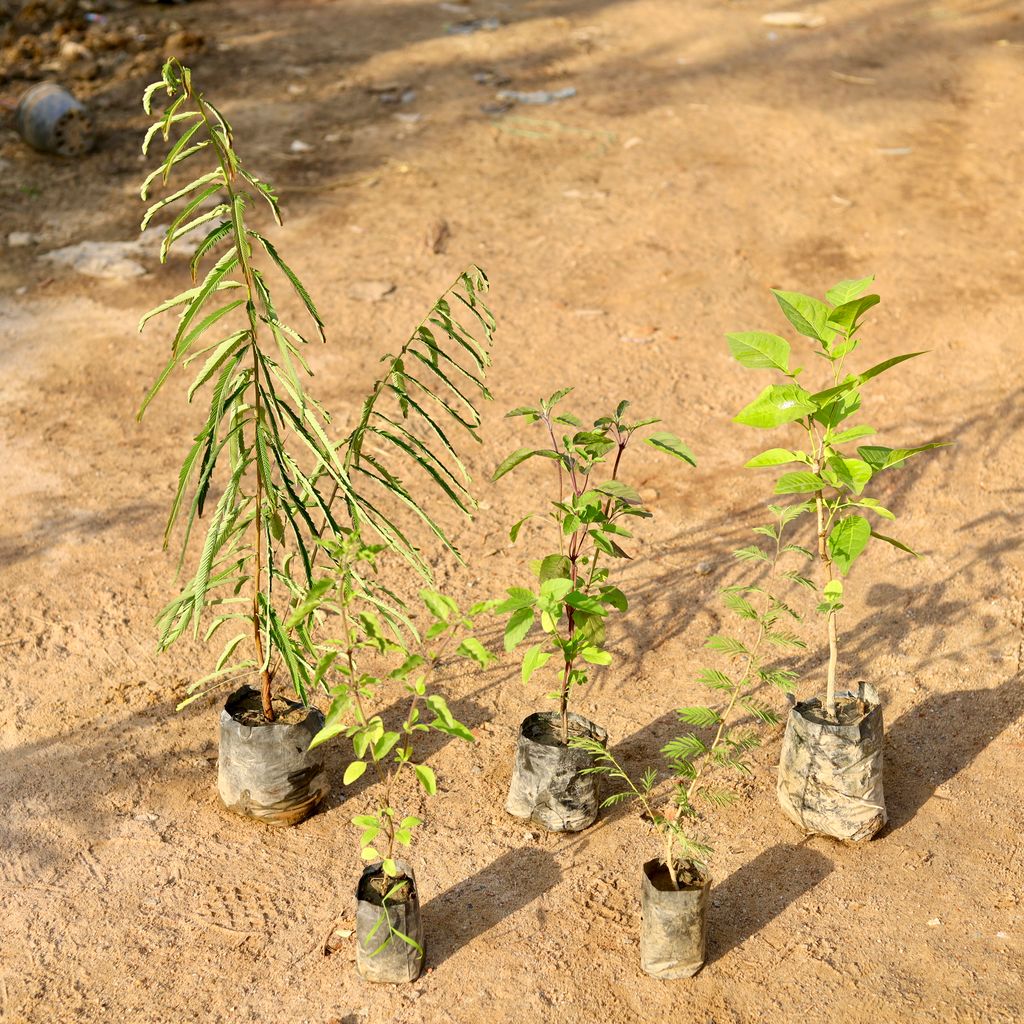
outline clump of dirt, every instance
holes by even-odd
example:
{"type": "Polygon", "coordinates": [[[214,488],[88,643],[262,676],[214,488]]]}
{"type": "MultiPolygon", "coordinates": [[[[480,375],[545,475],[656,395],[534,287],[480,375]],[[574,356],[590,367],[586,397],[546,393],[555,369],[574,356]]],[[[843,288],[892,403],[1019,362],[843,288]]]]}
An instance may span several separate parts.
{"type": "Polygon", "coordinates": [[[158,71],[165,56],[189,57],[204,47],[204,36],[184,29],[180,23],[162,16],[157,8],[150,10],[114,0],[97,0],[86,5],[73,0],[0,0],[0,88],[9,87],[16,97],[24,85],[51,77],[73,86],[78,96],[88,97],[108,82],[152,75],[158,71]]]}

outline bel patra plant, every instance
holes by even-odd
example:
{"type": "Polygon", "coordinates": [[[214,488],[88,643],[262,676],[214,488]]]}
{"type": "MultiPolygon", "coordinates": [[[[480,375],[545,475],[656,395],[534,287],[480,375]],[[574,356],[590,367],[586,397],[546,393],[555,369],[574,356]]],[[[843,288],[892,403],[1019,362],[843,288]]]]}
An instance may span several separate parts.
{"type": "MultiPolygon", "coordinates": [[[[627,524],[650,516],[636,488],[619,479],[622,459],[637,432],[660,421],[653,419],[629,420],[626,400],[586,428],[577,416],[556,408],[572,389],[561,389],[537,407],[520,407],[507,414],[541,426],[550,446],[518,448],[498,466],[492,478],[496,480],[533,457],[553,461],[557,471],[557,494],[546,513],[532,513],[514,524],[509,534],[514,543],[526,521],[539,517],[555,535],[557,547],[533,563],[537,585],[511,588],[497,611],[508,616],[504,637],[506,651],[520,647],[538,622],[543,636],[522,655],[521,673],[524,684],[554,658],[558,688],[550,696],[558,701],[557,731],[551,727],[551,715],[533,715],[523,723],[523,741],[567,749],[571,736],[582,735],[603,743],[604,730],[569,711],[572,691],[588,682],[590,665],[608,665],[613,658],[605,645],[605,620],[611,611],[626,612],[629,603],[621,588],[609,582],[613,562],[629,557],[621,545],[633,536],[627,524]]],[[[593,793],[583,795],[572,774],[561,779],[572,788],[560,795],[552,791],[553,780],[544,769],[534,778],[545,757],[542,750],[529,757],[518,755],[507,809],[519,817],[533,817],[548,828],[576,830],[590,824],[598,812],[593,793]]],[[[646,437],[646,444],[694,466],[694,456],[677,436],[660,430],[646,437]]],[[[547,766],[560,778],[555,764],[547,766]]]]}
{"type": "Polygon", "coordinates": [[[803,546],[783,540],[786,527],[799,516],[803,506],[769,506],[774,521],[754,529],[771,540],[766,548],[756,544],[734,552],[736,559],[768,571],[746,583],[727,586],[722,591],[724,605],[739,621],[738,635],[712,635],[704,645],[728,660],[728,672],[716,667],[704,668],[697,679],[710,693],[709,703],[678,708],[678,718],[689,729],[663,746],[664,769],[649,767],[636,779],[604,745],[584,737],[571,739],[571,746],[586,752],[595,763],[584,771],[622,785],[604,800],[602,807],[636,799],[663,842],[660,857],[644,865],[641,960],[644,971],[661,978],[691,977],[704,962],[706,939],[706,896],[711,883],[706,865],[714,852],[703,821],[708,813],[731,804],[737,795],[728,782],[752,774],[747,755],[760,744],[760,727],[779,723],[776,713],[757,695],[767,685],[789,692],[796,686],[793,672],[774,663],[777,652],[804,648],[804,643],[789,626],[801,617],[778,593],[779,580],[807,583],[797,568],[778,569],[781,561],[804,563],[811,554],[803,546]]]}
{"type": "Polygon", "coordinates": [[[799,512],[813,514],[820,588],[818,610],[825,619],[829,654],[824,697],[796,705],[789,719],[780,762],[778,793],[784,810],[802,829],[854,840],[870,838],[886,821],[882,784],[882,716],[876,689],[865,683],[836,692],[839,653],[838,616],[844,605],[844,579],[872,540],[915,554],[909,546],[881,531],[879,524],[897,517],[867,491],[880,475],[945,442],[895,448],[877,444],[856,444],[875,434],[874,427],[850,421],[861,408],[865,386],[895,366],[924,353],[914,352],[894,356],[854,373],[849,368],[861,346],[861,330],[865,316],[880,300],[878,294],[864,294],[874,278],[843,281],[827,292],[824,300],[795,292],[775,291],[776,299],[793,328],[811,342],[813,354],[827,366],[824,389],[805,388],[803,368],[793,364],[790,343],[778,335],[759,331],[728,334],[729,351],[745,367],[775,373],[782,381],[769,385],[734,418],[736,422],[763,430],[790,427],[795,446],[770,448],[748,461],[747,467],[786,467],[775,480],[775,494],[805,496],[799,512]]]}

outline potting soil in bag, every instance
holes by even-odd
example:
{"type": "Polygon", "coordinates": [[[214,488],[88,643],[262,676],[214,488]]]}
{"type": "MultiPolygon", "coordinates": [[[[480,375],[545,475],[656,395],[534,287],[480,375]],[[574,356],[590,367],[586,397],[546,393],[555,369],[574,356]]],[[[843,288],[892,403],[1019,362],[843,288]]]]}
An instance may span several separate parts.
{"type": "Polygon", "coordinates": [[[323,715],[315,708],[306,708],[293,701],[275,701],[275,711],[280,704],[279,718],[270,724],[263,720],[259,692],[244,685],[230,697],[221,712],[218,788],[221,799],[228,809],[275,826],[290,826],[308,817],[327,794],[329,787],[325,768],[323,746],[308,750],[311,741],[324,725],[323,715]]]}
{"type": "Polygon", "coordinates": [[[668,870],[662,860],[656,859],[644,863],[641,893],[641,967],[648,975],[667,980],[692,977],[700,970],[706,959],[708,898],[711,879],[691,864],[680,866],[677,875],[681,888],[673,890],[668,870]]]}
{"type": "Polygon", "coordinates": [[[413,871],[405,861],[395,860],[400,878],[389,878],[383,874],[381,861],[367,866],[362,873],[357,889],[356,939],[356,968],[361,977],[372,982],[391,983],[405,983],[413,981],[419,976],[423,963],[424,938],[417,890],[413,871]]]}
{"type": "MultiPolygon", "coordinates": [[[[561,740],[561,716],[556,712],[538,712],[527,717],[521,725],[506,808],[509,814],[522,819],[531,819],[550,831],[558,832],[583,830],[595,821],[599,808],[598,775],[581,774],[581,770],[592,766],[593,760],[588,752],[564,745],[561,740]]],[[[608,732],[580,715],[568,713],[570,737],[584,736],[605,744],[608,732]]]]}
{"type": "Polygon", "coordinates": [[[778,799],[783,813],[806,833],[827,835],[845,841],[861,841],[871,838],[887,821],[883,790],[883,715],[877,691],[868,684],[860,683],[858,693],[844,692],[836,695],[838,723],[824,719],[824,696],[797,703],[790,713],[780,755],[777,786],[778,799]]]}

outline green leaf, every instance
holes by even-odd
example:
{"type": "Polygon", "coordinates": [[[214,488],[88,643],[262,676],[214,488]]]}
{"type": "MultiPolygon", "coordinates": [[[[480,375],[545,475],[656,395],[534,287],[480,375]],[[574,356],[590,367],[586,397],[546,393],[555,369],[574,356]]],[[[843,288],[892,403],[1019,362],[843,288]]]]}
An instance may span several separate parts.
{"type": "Polygon", "coordinates": [[[521,674],[523,683],[527,683],[533,674],[542,667],[547,664],[551,657],[551,653],[544,651],[542,645],[535,645],[527,650],[523,658],[521,674]]]}
{"type": "Polygon", "coordinates": [[[600,601],[581,592],[577,591],[571,591],[564,596],[564,601],[567,606],[590,615],[603,616],[607,614],[605,607],[600,601]]]}
{"type": "Polygon", "coordinates": [[[789,369],[790,345],[786,340],[776,334],[754,331],[750,332],[731,333],[727,335],[729,349],[732,356],[744,367],[757,369],[777,369],[788,375],[789,369]]]}
{"type": "Polygon", "coordinates": [[[748,461],[743,468],[756,468],[776,466],[796,462],[809,464],[809,458],[803,452],[780,448],[771,448],[761,453],[748,461]]]}
{"type": "Polygon", "coordinates": [[[744,561],[757,561],[768,562],[772,561],[772,557],[762,549],[755,544],[733,551],[733,556],[739,560],[744,561]]]}
{"type": "Polygon", "coordinates": [[[869,426],[862,426],[858,427],[853,427],[831,437],[831,444],[841,444],[867,436],[869,436],[875,433],[875,429],[869,426]]]}
{"type": "Polygon", "coordinates": [[[924,351],[919,351],[897,356],[877,364],[861,374],[857,375],[857,379],[861,384],[879,375],[890,368],[903,362],[927,353],[924,351]]]}
{"type": "Polygon", "coordinates": [[[437,620],[447,624],[453,614],[458,614],[458,608],[454,601],[446,596],[432,590],[425,588],[420,591],[421,599],[426,607],[437,620]]]}
{"type": "Polygon", "coordinates": [[[825,486],[825,482],[816,474],[804,471],[797,471],[783,474],[776,483],[775,494],[808,493],[817,492],[825,486]]]}
{"type": "Polygon", "coordinates": [[[703,706],[691,706],[677,709],[677,714],[683,723],[699,727],[711,727],[719,724],[721,717],[716,710],[703,706]]]}
{"type": "Polygon", "coordinates": [[[833,327],[845,334],[852,332],[865,312],[880,302],[880,296],[872,294],[836,306],[829,315],[827,323],[829,327],[833,327]]]}
{"type": "Polygon", "coordinates": [[[645,439],[647,444],[684,461],[696,467],[696,459],[689,447],[684,444],[679,438],[669,432],[656,432],[645,439]]]}
{"type": "Polygon", "coordinates": [[[774,294],[784,314],[790,322],[802,335],[819,341],[827,348],[835,336],[835,331],[826,326],[831,311],[828,305],[820,300],[804,294],[772,289],[774,294]]]}
{"type": "Polygon", "coordinates": [[[582,658],[588,663],[595,665],[607,665],[611,663],[612,659],[611,653],[592,646],[586,646],[581,653],[582,658]]]}
{"type": "Polygon", "coordinates": [[[632,505],[642,505],[642,501],[636,489],[617,480],[610,480],[600,484],[594,489],[600,493],[632,505]]]}
{"type": "Polygon", "coordinates": [[[513,587],[508,590],[509,598],[497,605],[494,610],[500,614],[505,614],[519,609],[532,607],[536,604],[537,598],[533,591],[525,588],[513,587]]]}
{"type": "Polygon", "coordinates": [[[707,648],[730,655],[747,655],[749,652],[745,644],[738,640],[724,635],[713,635],[704,643],[707,648]]]}
{"type": "Polygon", "coordinates": [[[902,542],[893,538],[880,534],[873,530],[871,536],[876,539],[884,542],[915,557],[919,558],[923,557],[922,555],[902,542]]]}
{"type": "Polygon", "coordinates": [[[497,660],[475,637],[466,637],[459,645],[455,652],[459,655],[474,661],[482,668],[487,668],[497,660]]]}
{"type": "Polygon", "coordinates": [[[752,402],[734,417],[734,422],[762,429],[774,428],[800,419],[816,411],[816,407],[811,400],[811,395],[798,385],[770,385],[752,402]]]}
{"type": "Polygon", "coordinates": [[[829,554],[841,573],[847,575],[853,563],[866,546],[871,535],[870,523],[864,517],[852,515],[839,520],[833,527],[828,538],[829,554]]]}
{"type": "Polygon", "coordinates": [[[828,465],[839,480],[852,490],[859,495],[870,480],[873,474],[872,466],[864,461],[857,459],[850,459],[839,456],[830,456],[827,461],[828,465]]]}
{"type": "Polygon", "coordinates": [[[831,580],[824,586],[823,595],[826,601],[833,602],[837,602],[842,600],[843,592],[843,584],[841,580],[831,580]]]}
{"type": "Polygon", "coordinates": [[[507,622],[504,634],[504,647],[506,651],[511,651],[524,639],[529,632],[534,620],[534,612],[532,608],[524,607],[514,611],[507,622]]]}
{"type": "Polygon", "coordinates": [[[542,584],[554,579],[569,579],[571,572],[571,563],[568,556],[553,554],[543,558],[538,566],[537,573],[539,581],[542,584]]]}
{"type": "Polygon", "coordinates": [[[598,599],[603,603],[611,606],[622,612],[628,611],[628,600],[621,590],[612,586],[607,586],[602,588],[598,599]]]}
{"type": "Polygon", "coordinates": [[[952,442],[935,442],[911,448],[899,448],[895,449],[883,446],[860,446],[857,450],[862,459],[876,472],[893,467],[915,455],[922,452],[942,447],[949,446],[952,442]]]}
{"type": "Polygon", "coordinates": [[[826,293],[826,299],[835,306],[839,306],[859,297],[874,281],[874,275],[861,279],[853,279],[841,281],[826,293]]]}
{"type": "Polygon", "coordinates": [[[520,448],[511,454],[499,464],[492,476],[492,482],[497,480],[524,462],[533,457],[540,457],[557,460],[561,457],[554,451],[547,449],[520,448]]]}
{"type": "Polygon", "coordinates": [[[414,768],[417,779],[427,795],[432,796],[436,794],[437,788],[436,778],[433,769],[426,765],[415,765],[414,768]]]}
{"type": "Polygon", "coordinates": [[[352,784],[364,774],[367,768],[367,764],[365,761],[357,760],[351,762],[347,767],[343,776],[343,784],[347,786],[352,784]]]}

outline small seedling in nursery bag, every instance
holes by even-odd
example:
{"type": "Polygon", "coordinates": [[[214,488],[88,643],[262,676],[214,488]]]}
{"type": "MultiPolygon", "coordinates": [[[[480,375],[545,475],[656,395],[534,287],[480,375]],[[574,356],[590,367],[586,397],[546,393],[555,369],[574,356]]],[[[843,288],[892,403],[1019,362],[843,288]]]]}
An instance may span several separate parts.
{"type": "Polygon", "coordinates": [[[780,577],[792,579],[798,570],[776,571],[781,561],[803,561],[805,550],[782,539],[787,526],[798,516],[798,508],[772,505],[773,521],[755,531],[772,539],[768,546],[753,545],[735,552],[735,557],[749,565],[767,569],[766,578],[722,588],[723,603],[739,622],[739,635],[713,635],[704,646],[729,660],[729,672],[708,666],[697,679],[713,696],[709,704],[679,708],[678,717],[690,730],[662,747],[665,769],[650,767],[635,781],[611,752],[589,739],[573,739],[570,744],[591,756],[595,764],[586,771],[626,786],[604,799],[602,807],[637,799],[647,822],[661,835],[661,855],[643,864],[641,964],[646,973],[662,979],[689,978],[703,966],[706,952],[708,896],[711,884],[708,863],[714,851],[705,834],[705,815],[732,804],[737,794],[728,781],[753,773],[746,756],[760,744],[760,727],[779,723],[775,712],[756,695],[767,685],[790,692],[796,683],[793,672],[776,664],[776,652],[803,648],[803,641],[790,630],[791,622],[800,620],[798,612],[779,596],[776,585],[780,577]]]}
{"type": "Polygon", "coordinates": [[[848,367],[860,349],[863,318],[880,300],[878,294],[864,294],[874,278],[841,282],[827,292],[824,300],[794,292],[774,291],[783,313],[798,333],[810,340],[812,354],[827,366],[824,390],[806,388],[803,368],[794,365],[789,341],[765,331],[728,334],[730,352],[743,366],[776,374],[782,382],[769,385],[734,418],[736,422],[762,430],[788,427],[797,447],[771,448],[752,458],[746,466],[779,468],[775,494],[803,496],[801,511],[813,516],[819,583],[806,582],[818,591],[829,651],[825,691],[821,695],[795,706],[788,722],[779,768],[778,795],[784,812],[807,832],[818,832],[849,840],[870,839],[887,821],[882,786],[882,713],[876,689],[865,682],[836,689],[839,654],[838,616],[844,606],[844,579],[862,553],[876,541],[916,555],[906,544],[881,531],[896,516],[867,491],[879,476],[899,467],[918,454],[942,446],[943,442],[896,448],[863,441],[876,433],[872,426],[850,422],[861,407],[864,387],[886,371],[923,353],[913,352],[888,358],[857,373],[848,367]]]}
{"type": "Polygon", "coordinates": [[[473,502],[465,487],[468,478],[440,421],[451,419],[475,438],[480,419],[473,398],[489,396],[483,382],[494,319],[481,298],[488,284],[481,270],[470,267],[437,302],[396,356],[385,356],[386,370],[367,399],[357,427],[340,445],[332,436],[329,413],[305,390],[307,337],[283,318],[274,295],[281,285],[322,340],[325,326],[307,290],[267,236],[250,224],[259,206],[280,224],[280,211],[273,188],[250,172],[235,148],[231,125],[194,85],[191,71],[172,58],[143,96],[147,114],[160,93],[169,101],[145,135],[144,152],[160,138],[167,144],[166,156],[141,186],[144,200],[155,187],[166,192],[147,209],[142,228],[166,217],[161,260],[188,243],[192,286],[144,314],[140,327],[164,312],[178,315],[169,359],[143,403],[140,418],[174,372],[198,364],[186,397],[208,396],[208,413],[183,462],[165,533],[165,547],[179,523],[184,523],[179,570],[194,556],[195,573],[158,616],[161,651],[188,633],[208,641],[234,626],[211,673],[196,681],[181,705],[251,679],[228,698],[222,713],[218,789],[228,808],[275,825],[293,824],[309,814],[328,792],[321,752],[306,749],[324,721],[310,702],[317,653],[308,620],[290,615],[315,581],[324,548],[317,542],[353,525],[370,531],[429,579],[429,565],[391,508],[409,509],[444,545],[452,544],[424,507],[420,490],[432,487],[468,514],[473,502]],[[207,527],[197,557],[190,546],[193,530],[206,513],[207,527]],[[297,701],[275,695],[275,680],[284,676],[297,701]],[[455,309],[467,310],[472,329],[459,322],[455,309]],[[418,435],[430,430],[444,443],[430,444],[418,435]],[[417,484],[402,481],[410,469],[420,474],[417,484]]]}
{"type": "MultiPolygon", "coordinates": [[[[620,402],[613,413],[585,428],[577,416],[556,408],[572,389],[562,389],[536,407],[520,407],[507,414],[541,426],[551,446],[521,448],[509,455],[494,471],[495,481],[534,457],[555,463],[558,489],[547,513],[532,513],[512,526],[510,536],[514,543],[527,520],[539,518],[556,537],[558,548],[534,562],[535,585],[511,588],[497,611],[508,616],[504,637],[506,651],[520,647],[537,623],[543,636],[522,654],[521,673],[524,684],[551,662],[556,666],[558,690],[548,695],[558,701],[559,712],[536,712],[522,723],[506,810],[517,818],[533,819],[551,831],[577,831],[591,825],[598,813],[598,800],[594,781],[579,773],[591,763],[584,750],[570,746],[571,737],[585,737],[602,746],[608,736],[603,728],[568,709],[573,691],[587,683],[591,666],[610,664],[612,656],[605,646],[605,622],[610,613],[627,611],[627,595],[610,581],[615,561],[629,557],[622,546],[633,536],[628,525],[650,516],[635,488],[619,479],[622,458],[637,432],[660,421],[655,419],[627,420],[629,402],[620,402]]],[[[648,445],[695,466],[693,453],[673,434],[656,431],[645,438],[648,445]]]]}
{"type": "Polygon", "coordinates": [[[385,982],[409,982],[419,976],[424,956],[424,939],[415,874],[409,863],[399,857],[399,848],[410,848],[422,818],[407,812],[414,800],[405,783],[414,782],[428,798],[438,792],[434,769],[416,759],[415,742],[431,731],[472,742],[472,732],[454,717],[444,697],[430,689],[435,672],[446,658],[466,659],[484,669],[496,660],[473,635],[474,617],[492,608],[493,602],[480,604],[463,613],[451,598],[426,588],[419,595],[430,624],[420,635],[399,598],[376,581],[376,570],[383,546],[365,544],[355,530],[340,540],[327,545],[337,567],[334,577],[319,581],[293,615],[295,623],[314,616],[340,627],[340,635],[319,642],[321,655],[314,675],[328,683],[331,703],[323,728],[312,741],[313,748],[337,736],[350,740],[354,755],[344,772],[344,785],[352,785],[366,774],[372,779],[367,810],[351,819],[360,833],[361,858],[368,863],[357,886],[356,967],[366,980],[385,982]],[[406,703],[397,729],[386,722],[378,710],[382,702],[396,695],[406,703]]]}

